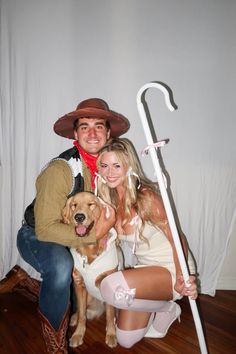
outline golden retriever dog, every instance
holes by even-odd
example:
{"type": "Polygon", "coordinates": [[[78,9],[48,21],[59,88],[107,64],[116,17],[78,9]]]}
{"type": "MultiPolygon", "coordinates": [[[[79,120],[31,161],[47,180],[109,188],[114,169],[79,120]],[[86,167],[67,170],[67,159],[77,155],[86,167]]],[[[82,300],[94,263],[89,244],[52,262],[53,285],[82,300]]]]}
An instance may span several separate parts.
{"type": "MultiPolygon", "coordinates": [[[[104,303],[100,293],[99,286],[103,278],[117,270],[118,264],[118,258],[116,240],[117,235],[113,228],[111,231],[95,244],[85,244],[77,248],[70,249],[74,259],[74,283],[77,301],[77,312],[71,316],[70,326],[77,326],[69,342],[70,347],[76,347],[82,344],[86,329],[86,320],[98,317],[106,310],[106,336],[105,341],[108,346],[114,348],[117,344],[115,325],[115,309],[110,305],[104,303]]],[[[68,199],[62,213],[64,223],[73,224],[77,235],[84,238],[90,233],[94,231],[96,223],[100,216],[101,211],[104,206],[98,198],[93,194],[89,192],[81,192],[68,199]]]]}

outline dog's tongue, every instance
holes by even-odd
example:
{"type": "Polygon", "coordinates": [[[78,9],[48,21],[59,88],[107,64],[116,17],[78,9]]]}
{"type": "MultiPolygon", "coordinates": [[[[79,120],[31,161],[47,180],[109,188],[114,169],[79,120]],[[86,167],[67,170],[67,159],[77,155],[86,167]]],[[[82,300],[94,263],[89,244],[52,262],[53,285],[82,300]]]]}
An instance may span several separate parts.
{"type": "Polygon", "coordinates": [[[76,224],[75,230],[77,235],[82,236],[84,236],[86,234],[87,228],[86,226],[79,224],[77,226],[76,224]]]}

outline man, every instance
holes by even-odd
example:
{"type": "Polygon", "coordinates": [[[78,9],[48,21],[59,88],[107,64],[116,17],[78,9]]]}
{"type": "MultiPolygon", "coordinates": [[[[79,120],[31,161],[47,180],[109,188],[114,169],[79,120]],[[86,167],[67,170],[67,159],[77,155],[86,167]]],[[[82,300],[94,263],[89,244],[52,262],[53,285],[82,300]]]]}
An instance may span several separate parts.
{"type": "MultiPolygon", "coordinates": [[[[25,218],[26,222],[19,231],[17,237],[17,246],[22,258],[37,270],[40,274],[42,279],[39,291],[39,315],[41,322],[45,341],[48,353],[67,353],[66,333],[68,325],[70,297],[71,275],[73,268],[73,262],[72,257],[67,247],[75,247],[84,242],[91,243],[104,236],[113,225],[115,221],[115,215],[111,207],[111,217],[107,220],[103,211],[94,234],[90,235],[85,241],[77,236],[72,225],[66,225],[61,222],[61,212],[68,197],[79,191],[92,191],[94,187],[94,180],[96,169],[96,158],[99,150],[106,142],[109,137],[117,137],[125,133],[129,128],[129,121],[121,115],[110,110],[106,102],[100,99],[92,98],[81,102],[74,111],[58,119],[54,126],[54,131],[59,135],[71,139],[76,139],[74,147],[62,153],[58,158],[54,159],[45,167],[36,180],[36,199],[32,205],[26,209],[25,218]]],[[[15,291],[21,287],[23,282],[23,287],[35,293],[35,283],[24,270],[16,266],[6,278],[0,284],[0,292],[15,291]]]]}

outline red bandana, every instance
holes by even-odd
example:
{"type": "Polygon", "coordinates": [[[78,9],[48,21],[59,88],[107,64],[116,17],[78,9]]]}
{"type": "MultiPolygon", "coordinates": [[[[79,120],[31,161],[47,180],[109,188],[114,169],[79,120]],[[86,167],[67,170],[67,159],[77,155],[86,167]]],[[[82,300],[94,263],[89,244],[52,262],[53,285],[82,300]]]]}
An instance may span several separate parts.
{"type": "Polygon", "coordinates": [[[73,143],[77,148],[79,152],[85,163],[89,169],[92,177],[92,189],[96,188],[95,187],[94,181],[95,177],[95,172],[97,172],[96,161],[97,161],[97,157],[91,155],[84,150],[82,148],[79,144],[78,141],[74,141],[73,143]]]}

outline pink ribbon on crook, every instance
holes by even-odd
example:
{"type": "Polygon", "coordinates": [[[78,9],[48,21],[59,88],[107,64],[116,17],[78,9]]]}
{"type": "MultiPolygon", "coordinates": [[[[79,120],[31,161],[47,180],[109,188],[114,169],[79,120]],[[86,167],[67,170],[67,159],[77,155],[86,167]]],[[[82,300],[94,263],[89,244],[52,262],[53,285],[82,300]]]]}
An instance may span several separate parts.
{"type": "Polygon", "coordinates": [[[155,143],[147,145],[141,152],[142,157],[144,154],[148,154],[148,153],[151,148],[155,148],[156,149],[160,147],[162,147],[169,142],[169,139],[163,139],[165,140],[161,140],[155,143]]]}

